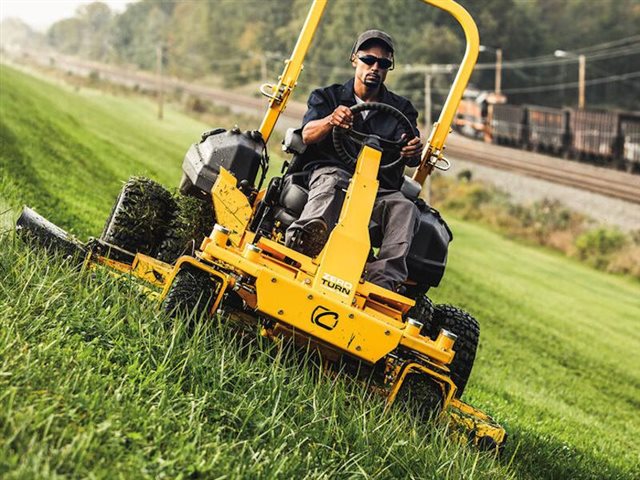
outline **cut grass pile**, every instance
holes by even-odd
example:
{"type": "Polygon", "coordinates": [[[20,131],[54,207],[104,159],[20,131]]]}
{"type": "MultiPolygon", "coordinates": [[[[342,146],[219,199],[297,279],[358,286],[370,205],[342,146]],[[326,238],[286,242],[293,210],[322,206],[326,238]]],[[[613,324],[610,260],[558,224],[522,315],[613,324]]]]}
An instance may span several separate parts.
{"type": "MultiPolygon", "coordinates": [[[[509,430],[510,442],[501,461],[451,443],[435,425],[418,425],[397,410],[384,413],[382,402],[348,380],[324,377],[313,364],[301,364],[259,340],[243,343],[221,322],[214,321],[191,337],[161,314],[155,302],[140,295],[131,283],[115,280],[103,271],[85,276],[24,246],[7,233],[0,240],[0,476],[15,478],[69,476],[121,477],[372,478],[640,478],[638,447],[640,382],[640,288],[636,282],[608,275],[541,249],[523,246],[463,221],[450,221],[455,236],[443,285],[432,293],[436,301],[456,304],[476,315],[481,325],[480,349],[464,399],[490,413],[509,430]]],[[[167,123],[156,122],[154,106],[146,100],[116,98],[84,90],[79,95],[2,67],[0,98],[2,129],[0,203],[16,212],[21,203],[35,204],[43,215],[82,236],[98,234],[122,181],[132,174],[148,175],[171,186],[177,182],[183,153],[206,127],[169,110],[167,123]]],[[[16,215],[4,214],[2,223],[7,230],[16,215]]]]}

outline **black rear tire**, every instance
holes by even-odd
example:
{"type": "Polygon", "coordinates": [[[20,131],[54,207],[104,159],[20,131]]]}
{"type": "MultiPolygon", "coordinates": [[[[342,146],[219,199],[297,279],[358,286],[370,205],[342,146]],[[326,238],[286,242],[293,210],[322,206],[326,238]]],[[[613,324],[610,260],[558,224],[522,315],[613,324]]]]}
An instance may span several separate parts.
{"type": "Polygon", "coordinates": [[[457,398],[461,397],[465,389],[471,373],[475,358],[479,339],[480,329],[477,320],[469,314],[458,308],[450,305],[436,305],[433,312],[432,319],[428,334],[432,339],[436,338],[441,329],[445,329],[453,333],[458,337],[453,347],[455,354],[454,358],[450,366],[451,377],[457,388],[456,395],[457,398]]]}
{"type": "Polygon", "coordinates": [[[154,256],[160,242],[164,238],[167,228],[176,208],[176,204],[172,197],[171,193],[155,181],[142,177],[132,177],[124,185],[116,201],[102,233],[101,240],[132,253],[141,253],[154,256]]]}

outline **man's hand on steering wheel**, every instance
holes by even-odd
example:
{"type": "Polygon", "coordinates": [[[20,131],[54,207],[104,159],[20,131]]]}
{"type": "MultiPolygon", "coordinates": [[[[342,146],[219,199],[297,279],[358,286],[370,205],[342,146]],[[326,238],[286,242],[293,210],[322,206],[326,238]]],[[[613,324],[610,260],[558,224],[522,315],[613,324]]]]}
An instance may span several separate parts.
{"type": "Polygon", "coordinates": [[[355,166],[357,158],[345,149],[345,144],[347,140],[362,147],[369,141],[374,141],[382,151],[397,156],[395,160],[380,166],[380,171],[392,169],[407,163],[409,158],[415,158],[421,153],[422,145],[419,137],[414,137],[407,141],[407,133],[414,136],[414,128],[405,115],[397,109],[387,104],[372,102],[368,102],[352,106],[349,110],[351,115],[347,116],[346,111],[339,106],[332,114],[332,121],[335,114],[335,120],[338,125],[334,126],[332,134],[334,147],[339,158],[348,165],[355,166]],[[347,119],[353,119],[353,115],[367,110],[378,111],[390,115],[396,119],[400,127],[405,133],[397,140],[386,139],[375,134],[356,131],[347,119]]]}
{"type": "MultiPolygon", "coordinates": [[[[406,158],[412,158],[420,155],[424,147],[419,136],[416,136],[409,141],[406,146],[403,147],[400,152],[401,157],[406,158]]],[[[403,133],[402,136],[403,140],[407,135],[403,133]]]]}
{"type": "Polygon", "coordinates": [[[332,113],[329,122],[331,126],[335,127],[339,127],[347,129],[351,128],[353,125],[353,114],[350,108],[343,105],[339,105],[332,113]]]}

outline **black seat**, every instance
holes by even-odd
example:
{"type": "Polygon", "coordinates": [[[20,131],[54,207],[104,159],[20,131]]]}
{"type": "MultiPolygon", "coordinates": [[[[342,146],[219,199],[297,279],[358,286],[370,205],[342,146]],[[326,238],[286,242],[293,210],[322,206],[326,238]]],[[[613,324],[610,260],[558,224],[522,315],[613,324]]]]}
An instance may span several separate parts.
{"type": "Polygon", "coordinates": [[[299,218],[308,199],[308,186],[307,184],[308,176],[307,172],[298,172],[296,173],[288,173],[282,178],[280,194],[277,204],[274,211],[274,218],[280,222],[285,229],[299,218]]]}

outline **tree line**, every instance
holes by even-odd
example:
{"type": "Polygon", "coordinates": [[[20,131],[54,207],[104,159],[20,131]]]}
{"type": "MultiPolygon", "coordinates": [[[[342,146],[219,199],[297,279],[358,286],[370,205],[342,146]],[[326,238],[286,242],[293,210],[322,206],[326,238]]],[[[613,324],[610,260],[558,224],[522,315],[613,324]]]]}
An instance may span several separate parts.
{"type": "MultiPolygon", "coordinates": [[[[201,0],[197,1],[141,0],[131,4],[121,13],[112,12],[106,4],[97,2],[81,6],[73,17],[56,22],[46,31],[46,43],[62,52],[100,61],[134,65],[143,69],[155,69],[157,46],[164,46],[163,63],[168,74],[190,79],[216,79],[223,84],[234,86],[258,81],[266,73],[273,82],[293,47],[312,0],[201,0]]],[[[587,103],[589,107],[640,109],[640,78],[628,75],[640,69],[640,1],[631,0],[459,0],[477,21],[482,44],[488,47],[479,57],[479,63],[494,63],[496,47],[502,49],[504,63],[502,86],[511,104],[530,103],[553,106],[576,106],[577,95],[578,61],[550,62],[546,65],[509,67],[508,61],[551,55],[557,49],[587,53],[587,80],[606,79],[587,86],[587,103]],[[607,44],[619,46],[613,55],[606,55],[607,44]],[[623,75],[620,80],[610,79],[614,75],[623,75]],[[600,53],[591,60],[589,52],[600,53]],[[600,50],[588,47],[603,45],[600,50]]],[[[350,76],[349,52],[358,33],[369,28],[380,28],[390,33],[396,40],[396,64],[448,64],[460,62],[464,51],[464,36],[456,22],[445,13],[414,0],[331,0],[328,6],[305,63],[301,95],[315,86],[344,81],[350,76]]],[[[419,73],[405,73],[399,68],[388,77],[391,88],[412,99],[417,106],[422,105],[424,77],[419,73]]],[[[481,90],[494,90],[494,70],[487,68],[474,73],[472,83],[481,90]]],[[[452,73],[433,76],[436,105],[454,78],[452,73]]]]}

